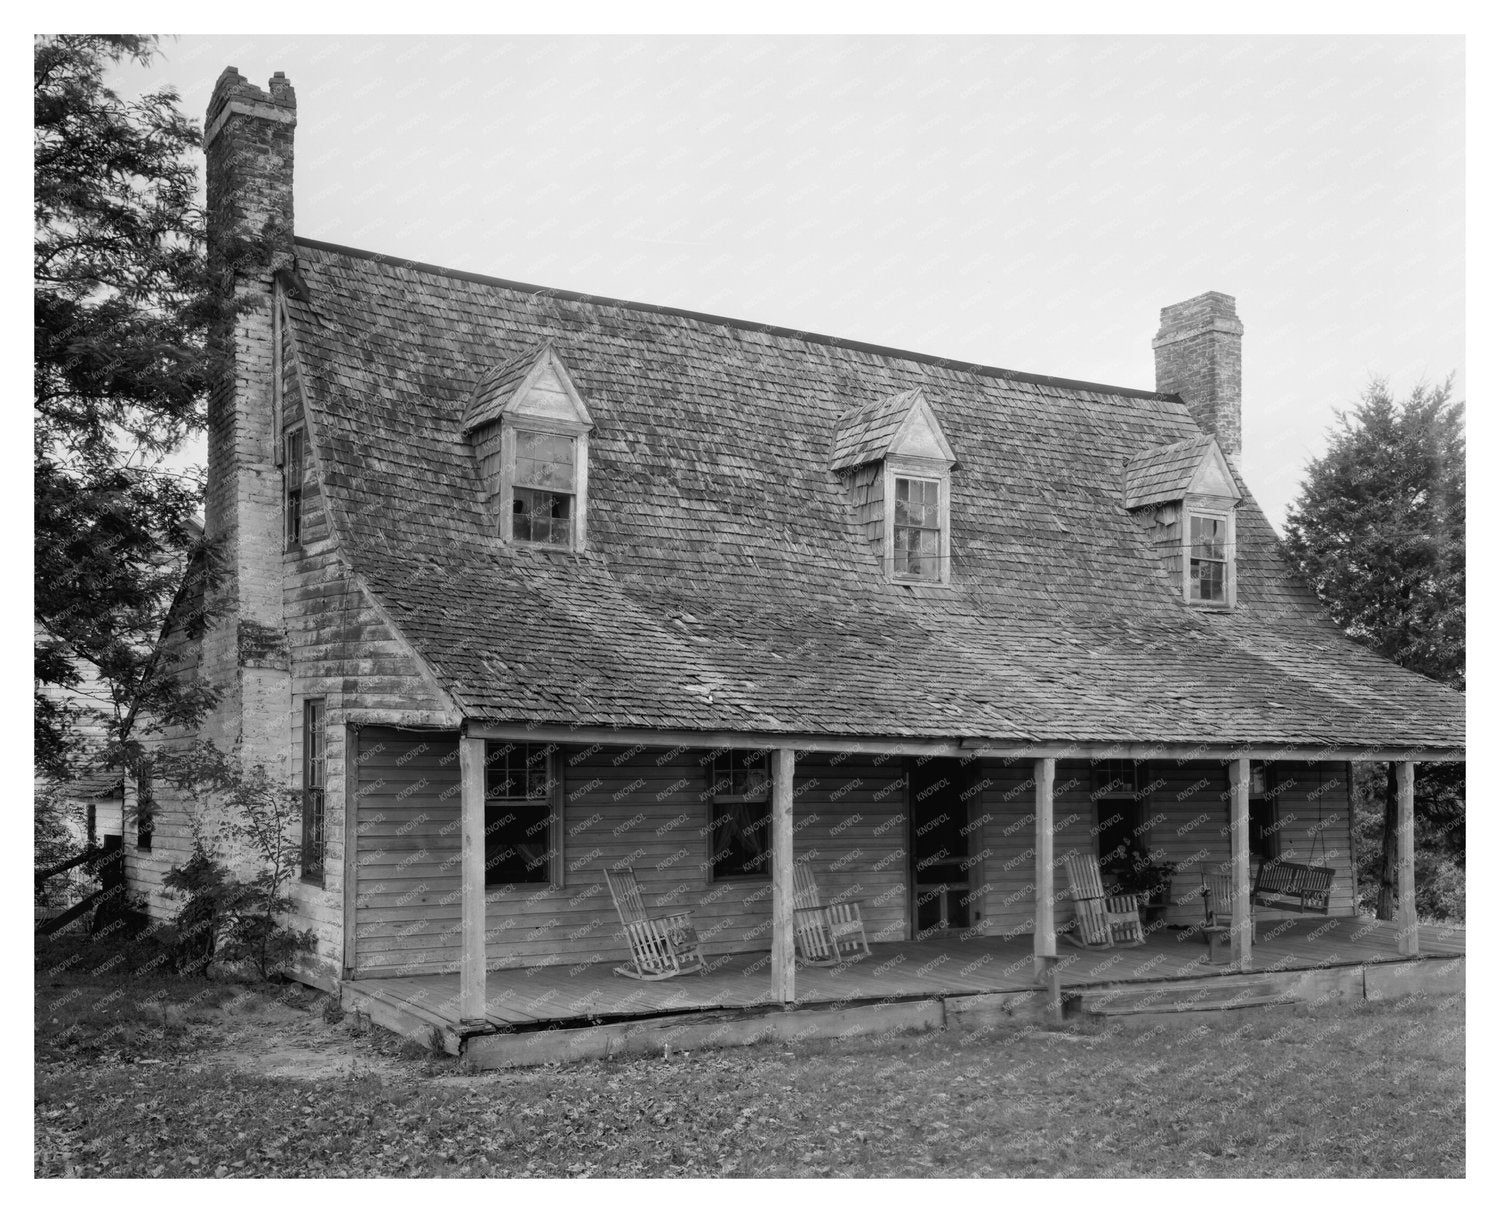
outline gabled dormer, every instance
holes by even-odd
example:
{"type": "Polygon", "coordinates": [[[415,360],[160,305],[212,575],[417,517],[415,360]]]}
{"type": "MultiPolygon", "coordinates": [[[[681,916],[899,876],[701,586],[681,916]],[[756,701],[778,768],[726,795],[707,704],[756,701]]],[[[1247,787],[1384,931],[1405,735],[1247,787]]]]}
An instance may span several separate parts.
{"type": "Polygon", "coordinates": [[[488,504],[495,510],[500,536],[503,542],[582,552],[586,539],[588,467],[588,436],[593,426],[592,418],[563,361],[549,342],[483,375],[470,396],[462,427],[478,462],[488,504]]]}
{"type": "Polygon", "coordinates": [[[920,389],[911,389],[862,405],[843,415],[835,432],[830,467],[845,481],[867,538],[880,556],[888,579],[907,584],[947,584],[950,574],[950,471],[957,461],[934,412],[920,389]]]}
{"type": "Polygon", "coordinates": [[[1235,512],[1241,499],[1227,461],[1215,438],[1202,436],[1145,451],[1127,464],[1124,476],[1124,506],[1148,529],[1159,554],[1188,604],[1211,609],[1232,609],[1236,599],[1235,512]]]}

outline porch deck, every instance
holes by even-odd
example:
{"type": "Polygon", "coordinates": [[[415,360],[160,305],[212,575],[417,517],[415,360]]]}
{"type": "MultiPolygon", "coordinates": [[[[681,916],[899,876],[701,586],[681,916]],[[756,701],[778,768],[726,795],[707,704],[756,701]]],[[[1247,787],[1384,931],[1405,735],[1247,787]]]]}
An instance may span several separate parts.
{"type": "MultiPolygon", "coordinates": [[[[748,1010],[770,1006],[769,953],[738,953],[710,957],[703,972],[659,982],[640,982],[614,973],[614,962],[492,971],[488,976],[486,1018],[496,1032],[631,1019],[666,1013],[748,1010]]],[[[1011,941],[993,937],[935,936],[924,940],[874,944],[871,957],[837,968],[796,968],[796,1000],[799,1007],[1017,992],[1035,990],[1030,939],[1011,941]]],[[[1259,924],[1252,973],[1279,972],[1399,962],[1395,924],[1365,919],[1301,919],[1259,924]]],[[[1065,988],[1239,975],[1222,964],[1210,964],[1206,947],[1188,928],[1161,926],[1139,947],[1098,953],[1059,946],[1060,979],[1065,988]]],[[[368,978],[344,983],[346,1001],[368,999],[439,1027],[457,1026],[459,987],[457,973],[368,978]]],[[[1466,952],[1463,927],[1421,927],[1419,940],[1421,957],[1455,957],[1466,952]]]]}

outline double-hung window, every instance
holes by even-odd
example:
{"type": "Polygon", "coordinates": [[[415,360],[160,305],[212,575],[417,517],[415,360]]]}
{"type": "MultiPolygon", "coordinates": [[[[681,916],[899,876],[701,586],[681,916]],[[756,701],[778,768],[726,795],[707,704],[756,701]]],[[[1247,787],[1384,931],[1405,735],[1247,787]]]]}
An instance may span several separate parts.
{"type": "Polygon", "coordinates": [[[712,879],[716,881],[766,877],[770,875],[770,777],[767,751],[725,749],[712,753],[707,764],[709,812],[710,870],[712,879]]]}
{"type": "Polygon", "coordinates": [[[1131,862],[1134,854],[1144,851],[1143,836],[1143,810],[1139,789],[1139,768],[1134,760],[1106,759],[1093,763],[1094,788],[1092,796],[1096,807],[1096,836],[1101,867],[1106,870],[1123,868],[1131,862]]]}
{"type": "Polygon", "coordinates": [[[284,521],[285,545],[288,549],[297,547],[302,543],[303,495],[306,466],[305,451],[305,429],[300,426],[284,434],[284,521]]]}
{"type": "Polygon", "coordinates": [[[523,884],[552,884],[557,866],[557,785],[552,773],[556,744],[490,741],[486,745],[485,776],[485,885],[489,887],[523,884]]]}
{"type": "Polygon", "coordinates": [[[1193,602],[1228,604],[1228,519],[1223,516],[1193,513],[1189,517],[1189,559],[1188,576],[1189,600],[1193,602]]]}
{"type": "Polygon", "coordinates": [[[1275,767],[1268,762],[1252,761],[1250,767],[1249,808],[1250,812],[1249,831],[1250,854],[1263,859],[1275,859],[1280,854],[1277,799],[1277,791],[1274,785],[1275,767]]]}
{"type": "Polygon", "coordinates": [[[302,745],[302,874],[305,881],[320,882],[324,879],[327,751],[325,702],[321,699],[309,699],[304,702],[302,745]]]}
{"type": "Polygon", "coordinates": [[[136,816],[137,836],[137,849],[141,852],[151,852],[153,845],[155,806],[152,771],[143,759],[138,771],[136,816]]]}
{"type": "Polygon", "coordinates": [[[940,480],[897,475],[894,479],[893,572],[896,577],[935,581],[941,578],[943,523],[940,480]]]}
{"type": "Polygon", "coordinates": [[[515,431],[515,449],[511,507],[513,540],[569,548],[573,547],[576,489],[576,438],[568,435],[518,427],[515,431]]]}

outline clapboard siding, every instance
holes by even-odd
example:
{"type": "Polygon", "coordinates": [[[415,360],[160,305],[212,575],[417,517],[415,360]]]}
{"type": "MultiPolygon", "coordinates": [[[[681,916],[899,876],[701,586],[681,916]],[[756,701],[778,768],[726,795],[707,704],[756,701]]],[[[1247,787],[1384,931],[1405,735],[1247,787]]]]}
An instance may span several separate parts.
{"type": "MultiPolygon", "coordinates": [[[[325,856],[322,882],[295,881],[290,891],[293,902],[292,925],[315,932],[318,947],[310,969],[339,972],[352,967],[355,958],[345,954],[344,891],[348,752],[347,716],[350,711],[442,712],[449,706],[404,640],[395,633],[342,557],[321,482],[318,434],[309,426],[301,547],[285,555],[283,569],[283,607],[292,674],[292,708],[287,742],[293,783],[303,785],[303,708],[308,699],[322,699],[325,705],[327,760],[325,792],[325,856]]],[[[285,425],[303,421],[302,390],[294,347],[288,345],[286,355],[285,425]]]]}
{"type": "MultiPolygon", "coordinates": [[[[708,873],[710,845],[703,751],[658,751],[596,747],[561,750],[555,766],[563,780],[559,887],[523,886],[488,893],[488,965],[500,969],[626,958],[618,918],[601,875],[606,866],[629,863],[635,868],[648,901],[690,908],[707,953],[727,953],[769,947],[771,886],[768,880],[713,882],[708,873]]],[[[457,736],[367,727],[359,732],[356,966],[360,972],[451,970],[458,964],[461,870],[457,736]]],[[[796,854],[813,862],[825,897],[858,899],[874,938],[902,938],[906,932],[905,803],[899,762],[808,755],[796,769],[794,823],[796,854]]]]}
{"type": "MultiPolygon", "coordinates": [[[[1224,762],[1163,760],[1143,766],[1144,785],[1150,789],[1144,813],[1143,844],[1156,860],[1179,864],[1173,895],[1181,897],[1193,886],[1200,865],[1225,865],[1230,858],[1228,773],[1224,762]]],[[[987,856],[984,933],[1005,936],[1033,930],[1035,878],[1033,760],[990,761],[985,765],[984,807],[987,856]]],[[[1336,872],[1330,912],[1336,916],[1354,913],[1353,872],[1348,849],[1348,789],[1344,763],[1282,763],[1275,767],[1282,858],[1332,867],[1336,872]],[[1323,847],[1315,850],[1321,809],[1323,847]]],[[[1058,761],[1054,794],[1055,926],[1064,926],[1070,914],[1064,858],[1070,853],[1097,856],[1098,811],[1091,797],[1092,779],[1089,763],[1058,761]]],[[[1178,922],[1201,916],[1201,906],[1188,902],[1170,917],[1178,922]]]]}

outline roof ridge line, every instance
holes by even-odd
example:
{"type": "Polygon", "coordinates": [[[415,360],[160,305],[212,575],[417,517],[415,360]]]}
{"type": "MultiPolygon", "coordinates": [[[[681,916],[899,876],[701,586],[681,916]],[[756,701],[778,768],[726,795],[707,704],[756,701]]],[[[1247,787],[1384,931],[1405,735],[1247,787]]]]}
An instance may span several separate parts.
{"type": "Polygon", "coordinates": [[[1089,391],[1132,398],[1181,403],[1181,395],[1012,370],[856,340],[675,307],[597,295],[494,277],[299,236],[293,240],[297,245],[466,281],[570,301],[615,306],[806,341],[811,343],[923,363],[957,371],[1063,389],[1089,391]]]}

